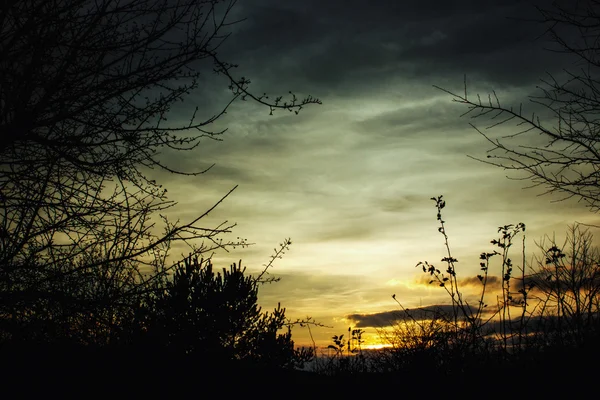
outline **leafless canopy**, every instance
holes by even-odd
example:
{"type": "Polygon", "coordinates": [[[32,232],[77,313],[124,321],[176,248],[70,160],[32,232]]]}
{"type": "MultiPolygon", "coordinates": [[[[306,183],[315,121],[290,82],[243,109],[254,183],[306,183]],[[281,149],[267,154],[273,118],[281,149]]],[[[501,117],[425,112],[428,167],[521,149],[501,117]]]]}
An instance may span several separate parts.
{"type": "Polygon", "coordinates": [[[185,223],[171,223],[161,213],[173,205],[161,184],[150,179],[146,173],[150,169],[162,169],[173,173],[195,175],[205,171],[178,171],[161,162],[160,149],[193,150],[205,139],[217,139],[220,132],[209,128],[237,98],[251,99],[272,111],[279,109],[298,112],[303,106],[321,102],[309,96],[302,100],[291,94],[287,101],[279,97],[271,102],[264,96],[256,96],[248,91],[249,80],[233,76],[235,65],[221,59],[217,51],[227,37],[231,19],[235,0],[8,0],[0,4],[0,262],[5,282],[14,282],[7,275],[26,265],[35,265],[39,271],[59,270],[54,276],[103,268],[107,277],[136,274],[140,265],[156,266],[162,263],[173,241],[198,239],[205,244],[198,252],[223,245],[216,237],[232,226],[201,227],[199,222],[210,210],[185,223]],[[223,80],[232,93],[219,113],[200,119],[198,107],[183,124],[167,118],[175,105],[192,93],[200,92],[203,75],[223,80]],[[164,233],[160,233],[151,217],[162,217],[164,233]]]}
{"type": "Polygon", "coordinates": [[[565,199],[572,197],[585,202],[594,213],[600,210],[600,120],[600,82],[597,78],[600,68],[600,1],[577,1],[573,2],[555,2],[552,9],[539,9],[540,22],[552,44],[550,50],[572,58],[574,67],[557,75],[547,75],[538,87],[540,94],[529,97],[529,106],[510,107],[502,104],[495,91],[483,99],[478,95],[474,96],[467,93],[466,78],[464,93],[455,93],[438,87],[452,96],[454,101],[467,106],[465,114],[476,120],[489,119],[485,127],[481,128],[471,124],[491,145],[486,158],[479,160],[505,169],[524,173],[523,179],[531,181],[534,186],[544,187],[547,193],[558,193],[565,199]],[[515,127],[511,132],[500,137],[491,133],[493,129],[507,128],[513,123],[515,127]],[[534,109],[538,112],[530,113],[524,108],[534,109]]]}

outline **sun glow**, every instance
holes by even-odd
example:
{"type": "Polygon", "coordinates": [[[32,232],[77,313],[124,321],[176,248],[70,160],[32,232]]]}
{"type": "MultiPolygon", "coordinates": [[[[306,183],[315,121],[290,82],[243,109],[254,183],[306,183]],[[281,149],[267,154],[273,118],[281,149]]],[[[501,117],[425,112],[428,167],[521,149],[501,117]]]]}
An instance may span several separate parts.
{"type": "Polygon", "coordinates": [[[377,344],[371,344],[365,345],[364,344],[363,349],[368,350],[379,350],[392,347],[392,345],[390,344],[379,343],[377,344]]]}

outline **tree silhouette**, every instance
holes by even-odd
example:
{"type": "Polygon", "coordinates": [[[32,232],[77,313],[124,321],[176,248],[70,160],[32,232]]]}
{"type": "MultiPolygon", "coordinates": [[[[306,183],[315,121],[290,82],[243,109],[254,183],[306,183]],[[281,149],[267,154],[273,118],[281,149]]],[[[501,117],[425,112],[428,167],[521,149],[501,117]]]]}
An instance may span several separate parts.
{"type": "Polygon", "coordinates": [[[540,21],[546,28],[545,33],[556,46],[553,50],[571,57],[577,67],[558,76],[548,74],[538,87],[540,93],[529,98],[530,102],[540,110],[539,114],[527,112],[522,105],[515,107],[503,105],[495,92],[482,99],[467,92],[466,77],[464,93],[456,93],[437,87],[453,96],[454,101],[466,106],[467,110],[464,114],[476,119],[490,118],[490,122],[482,129],[471,124],[491,145],[486,157],[478,160],[512,171],[524,172],[524,179],[546,189],[546,193],[558,193],[565,199],[573,197],[587,203],[593,212],[600,210],[600,186],[598,182],[598,168],[600,164],[600,144],[598,130],[600,126],[597,117],[600,106],[598,95],[600,89],[596,76],[600,67],[600,53],[597,43],[600,30],[600,5],[595,1],[553,2],[552,8],[539,8],[540,21]],[[489,131],[515,123],[515,128],[513,132],[497,138],[489,131]]]}
{"type": "MultiPolygon", "coordinates": [[[[227,37],[235,1],[205,0],[132,0],[124,2],[108,0],[26,0],[3,2],[0,6],[0,237],[0,297],[5,300],[0,307],[1,337],[12,340],[23,333],[23,326],[40,323],[63,327],[61,332],[76,329],[82,341],[108,342],[113,329],[144,293],[156,289],[156,283],[170,272],[166,259],[173,242],[185,241],[196,255],[227,245],[218,238],[234,225],[202,226],[201,220],[236,188],[225,194],[214,206],[187,222],[170,222],[164,213],[175,204],[163,186],[149,175],[152,169],[187,175],[199,175],[207,170],[183,171],[171,168],[160,155],[162,151],[192,151],[205,139],[217,139],[221,131],[210,130],[210,125],[217,121],[236,99],[250,99],[272,111],[279,109],[297,113],[304,105],[321,103],[309,96],[301,101],[292,93],[286,102],[280,96],[270,101],[266,95],[258,96],[249,91],[250,80],[233,76],[235,65],[220,58],[217,52],[227,37]],[[185,120],[171,117],[175,105],[184,113],[181,103],[191,94],[202,90],[201,82],[206,71],[223,80],[232,93],[219,111],[201,119],[202,110],[192,108],[185,120]],[[157,221],[161,217],[163,233],[157,221]]],[[[40,339],[39,329],[28,329],[40,339]]]]}
{"type": "Polygon", "coordinates": [[[296,350],[292,341],[290,326],[285,316],[285,309],[279,306],[270,313],[264,312],[258,304],[258,281],[251,276],[246,275],[240,263],[215,273],[211,261],[188,257],[176,266],[173,278],[166,282],[164,289],[143,306],[134,325],[141,337],[140,342],[149,345],[166,347],[170,353],[189,356],[206,361],[236,361],[271,367],[294,367],[311,358],[312,354],[304,350],[296,350]],[[279,332],[287,327],[287,332],[279,332]]]}

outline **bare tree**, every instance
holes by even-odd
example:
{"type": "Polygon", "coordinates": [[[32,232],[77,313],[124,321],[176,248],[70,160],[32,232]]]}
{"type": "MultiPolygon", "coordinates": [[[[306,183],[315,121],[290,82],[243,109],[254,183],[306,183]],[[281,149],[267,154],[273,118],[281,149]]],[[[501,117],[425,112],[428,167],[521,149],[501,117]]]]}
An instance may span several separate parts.
{"type": "MultiPolygon", "coordinates": [[[[160,150],[190,151],[198,147],[202,139],[217,139],[221,131],[210,130],[210,125],[220,118],[237,98],[251,99],[272,111],[279,109],[297,113],[304,105],[321,103],[311,96],[299,100],[292,92],[286,102],[280,96],[270,101],[266,95],[256,96],[248,90],[250,80],[233,76],[235,65],[221,59],[217,51],[228,35],[227,28],[236,22],[230,16],[236,0],[8,0],[0,4],[0,278],[3,293],[11,295],[15,290],[35,294],[47,281],[64,282],[66,276],[83,278],[93,276],[88,286],[96,298],[110,295],[115,288],[122,294],[138,288],[143,266],[154,268],[155,273],[163,272],[169,248],[174,241],[187,241],[195,254],[224,246],[217,236],[233,227],[225,223],[211,228],[199,223],[218,203],[186,223],[171,223],[163,213],[175,204],[167,196],[165,188],[146,174],[149,169],[158,169],[177,174],[197,175],[207,171],[179,171],[161,161],[160,150]],[[173,106],[200,90],[201,77],[207,73],[223,78],[232,95],[216,114],[200,119],[198,106],[185,123],[174,123],[167,119],[173,106]],[[161,217],[164,233],[153,218],[161,217]]],[[[18,314],[14,308],[3,311],[13,319],[18,314]]],[[[20,307],[23,315],[31,312],[20,307]]]]}
{"type": "Polygon", "coordinates": [[[557,193],[564,199],[573,198],[586,202],[593,212],[600,211],[600,119],[600,83],[597,76],[600,71],[600,2],[593,0],[570,2],[554,2],[551,9],[538,8],[545,31],[554,47],[549,50],[565,54],[574,60],[575,69],[541,79],[539,94],[529,97],[530,104],[538,113],[526,111],[522,104],[517,107],[505,106],[494,92],[483,99],[478,95],[468,95],[466,79],[464,93],[456,93],[437,87],[453,96],[454,101],[467,107],[465,114],[474,119],[489,119],[484,129],[471,124],[491,145],[486,158],[475,158],[507,170],[522,172],[526,175],[522,179],[531,181],[533,185],[545,188],[546,194],[557,193]],[[507,128],[511,123],[516,126],[510,134],[498,137],[489,132],[494,129],[507,128]]]}
{"type": "Polygon", "coordinates": [[[572,343],[581,344],[588,340],[597,327],[598,323],[600,300],[600,250],[593,245],[593,236],[588,229],[582,229],[579,224],[569,226],[564,244],[560,245],[554,238],[546,237],[537,245],[541,252],[541,257],[536,257],[533,273],[528,278],[535,287],[535,298],[540,302],[538,308],[547,314],[546,328],[553,328],[558,340],[564,343],[572,343]]]}

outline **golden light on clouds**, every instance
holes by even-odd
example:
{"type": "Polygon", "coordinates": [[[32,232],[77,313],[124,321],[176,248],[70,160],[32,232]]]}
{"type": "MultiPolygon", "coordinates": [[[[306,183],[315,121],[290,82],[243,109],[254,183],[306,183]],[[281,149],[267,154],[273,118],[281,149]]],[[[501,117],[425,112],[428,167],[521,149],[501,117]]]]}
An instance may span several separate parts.
{"type": "Polygon", "coordinates": [[[374,344],[366,344],[362,347],[366,350],[378,350],[394,347],[390,344],[382,343],[378,343],[374,344]]]}

